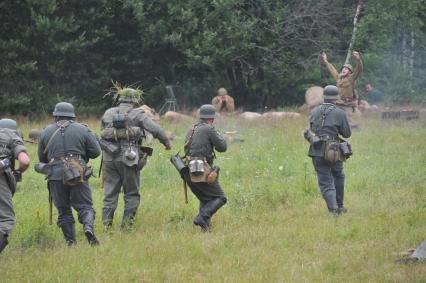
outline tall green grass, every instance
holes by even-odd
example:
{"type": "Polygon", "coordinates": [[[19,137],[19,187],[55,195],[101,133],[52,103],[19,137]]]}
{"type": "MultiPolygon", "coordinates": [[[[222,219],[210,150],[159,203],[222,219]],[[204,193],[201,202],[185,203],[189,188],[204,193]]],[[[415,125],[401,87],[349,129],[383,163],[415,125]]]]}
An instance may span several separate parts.
{"type": "MultiPolygon", "coordinates": [[[[426,265],[419,264],[404,266],[394,264],[399,252],[418,245],[426,236],[426,121],[384,121],[374,118],[360,120],[361,129],[355,132],[350,140],[355,152],[345,165],[346,177],[346,205],[350,211],[337,219],[329,215],[319,192],[315,174],[302,133],[307,123],[305,118],[290,120],[246,122],[233,118],[220,118],[215,126],[222,131],[238,131],[237,136],[243,138],[245,143],[230,143],[228,152],[219,154],[216,162],[221,168],[220,181],[230,201],[213,219],[214,230],[210,233],[203,233],[191,223],[199,207],[196,198],[190,193],[189,204],[185,205],[181,181],[168,159],[172,153],[182,150],[184,134],[190,125],[163,125],[177,134],[172,152],[167,151],[156,141],[154,154],[143,171],[141,184],[142,204],[138,212],[134,232],[124,232],[119,229],[123,205],[121,200],[112,231],[104,232],[101,225],[102,194],[99,179],[91,179],[95,209],[98,213],[96,230],[102,246],[93,248],[87,244],[80,225],[77,225],[78,246],[71,248],[66,247],[59,228],[47,225],[48,211],[47,191],[43,177],[31,170],[25,173],[14,199],[18,222],[10,238],[10,244],[0,256],[1,282],[9,282],[426,282],[426,265]]],[[[23,120],[19,122],[25,134],[31,129],[41,125],[23,120]]],[[[36,146],[28,144],[28,149],[34,165],[36,161],[36,146]]],[[[97,132],[99,121],[89,119],[88,124],[97,132]]],[[[94,168],[99,168],[100,158],[91,162],[94,168]]]]}

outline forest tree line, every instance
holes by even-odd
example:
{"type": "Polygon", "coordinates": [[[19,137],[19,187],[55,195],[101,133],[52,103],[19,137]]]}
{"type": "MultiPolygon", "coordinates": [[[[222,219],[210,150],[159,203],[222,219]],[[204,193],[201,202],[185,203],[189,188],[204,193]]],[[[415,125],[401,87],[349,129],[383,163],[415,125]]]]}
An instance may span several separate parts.
{"type": "Polygon", "coordinates": [[[164,85],[174,85],[180,107],[189,109],[210,101],[219,87],[225,87],[235,99],[237,107],[247,110],[259,110],[303,103],[305,90],[312,85],[322,85],[334,82],[321,61],[320,51],[327,51],[330,61],[338,68],[343,65],[352,38],[354,38],[353,49],[361,52],[365,69],[358,82],[358,91],[363,95],[365,83],[369,82],[385,93],[386,103],[419,103],[426,97],[426,0],[186,0],[6,0],[0,2],[1,33],[0,40],[0,72],[1,96],[0,113],[19,114],[50,113],[55,103],[62,100],[74,103],[80,112],[101,113],[112,101],[103,97],[114,81],[124,84],[138,86],[145,91],[144,102],[159,109],[167,96],[164,85]],[[354,35],[354,17],[359,4],[361,8],[354,35]]]}

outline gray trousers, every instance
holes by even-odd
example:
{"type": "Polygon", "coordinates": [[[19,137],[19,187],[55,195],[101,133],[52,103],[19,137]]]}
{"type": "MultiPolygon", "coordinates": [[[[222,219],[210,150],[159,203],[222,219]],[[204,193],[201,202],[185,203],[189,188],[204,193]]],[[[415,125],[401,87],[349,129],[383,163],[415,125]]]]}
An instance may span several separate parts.
{"type": "Polygon", "coordinates": [[[194,194],[200,201],[201,202],[207,202],[212,200],[216,198],[226,198],[225,194],[218,181],[219,177],[214,183],[210,184],[206,182],[199,182],[195,183],[191,182],[190,177],[188,172],[184,177],[191,190],[194,194]]]}
{"type": "Polygon", "coordinates": [[[136,170],[136,166],[129,167],[124,165],[123,161],[104,161],[103,164],[104,192],[104,203],[102,221],[105,224],[113,220],[114,213],[117,207],[119,194],[122,187],[124,194],[124,210],[123,219],[134,217],[140,204],[140,170],[136,170]]]}
{"type": "Polygon", "coordinates": [[[4,174],[0,174],[0,234],[10,234],[15,224],[16,220],[12,202],[12,194],[4,174]]]}
{"type": "Polygon", "coordinates": [[[327,206],[329,210],[335,209],[339,207],[343,207],[344,195],[344,188],[345,176],[343,168],[343,161],[334,162],[334,163],[326,161],[323,157],[312,157],[312,161],[317,175],[318,182],[322,196],[326,202],[327,206]]]}
{"type": "Polygon", "coordinates": [[[58,211],[58,216],[57,225],[61,228],[64,224],[71,223],[75,223],[71,208],[74,208],[77,212],[79,222],[92,228],[95,217],[95,210],[93,209],[92,200],[91,189],[87,182],[76,186],[68,186],[63,184],[62,181],[57,181],[49,180],[49,187],[53,200],[54,204],[58,211]]]}

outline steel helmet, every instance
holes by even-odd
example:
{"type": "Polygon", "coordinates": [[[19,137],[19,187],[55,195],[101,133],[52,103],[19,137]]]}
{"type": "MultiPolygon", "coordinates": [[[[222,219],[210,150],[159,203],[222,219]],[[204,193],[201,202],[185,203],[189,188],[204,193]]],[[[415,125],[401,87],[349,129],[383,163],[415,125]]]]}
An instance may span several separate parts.
{"type": "Polygon", "coordinates": [[[214,106],[210,104],[204,104],[206,105],[202,105],[199,110],[199,118],[205,119],[214,118],[216,117],[216,112],[214,106]]]}
{"type": "Polygon", "coordinates": [[[218,97],[219,96],[223,96],[228,94],[227,90],[224,88],[219,88],[217,92],[218,97]]]}
{"type": "Polygon", "coordinates": [[[128,88],[123,88],[117,91],[118,101],[121,102],[136,103],[136,104],[140,102],[142,94],[142,91],[138,89],[128,88]]]}
{"type": "Polygon", "coordinates": [[[54,113],[53,111],[53,116],[58,117],[68,117],[75,118],[74,106],[70,103],[64,102],[60,102],[55,105],[54,113]]]}
{"type": "Polygon", "coordinates": [[[333,85],[327,85],[324,89],[323,93],[324,95],[324,99],[333,100],[338,100],[339,98],[339,92],[337,87],[333,85]]]}
{"type": "Polygon", "coordinates": [[[5,128],[13,130],[17,130],[17,123],[16,121],[12,119],[4,118],[5,119],[0,119],[0,128],[5,128]]]}

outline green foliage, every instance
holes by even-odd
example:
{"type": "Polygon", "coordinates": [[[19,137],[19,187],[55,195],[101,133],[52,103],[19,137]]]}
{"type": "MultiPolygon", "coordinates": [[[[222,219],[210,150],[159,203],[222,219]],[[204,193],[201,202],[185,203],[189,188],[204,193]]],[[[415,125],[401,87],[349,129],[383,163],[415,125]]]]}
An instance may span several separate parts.
{"type": "MultiPolygon", "coordinates": [[[[157,108],[165,102],[164,85],[171,84],[180,86],[179,103],[186,108],[198,107],[200,103],[209,101],[219,87],[226,87],[235,99],[237,107],[252,110],[303,103],[303,95],[307,87],[333,82],[321,63],[319,56],[321,50],[326,50],[338,65],[346,53],[352,33],[352,22],[358,0],[252,1],[230,0],[210,1],[202,0],[176,1],[96,0],[82,1],[58,0],[19,0],[0,2],[0,20],[2,27],[0,34],[0,82],[2,86],[0,112],[14,114],[20,113],[49,112],[54,104],[53,97],[73,98],[78,108],[85,109],[105,104],[101,98],[111,86],[111,79],[125,85],[142,84],[147,94],[146,102],[157,108]]],[[[361,80],[377,82],[377,88],[382,89],[390,102],[417,102],[424,98],[425,83],[423,79],[426,69],[425,0],[405,1],[365,0],[355,44],[366,58],[373,58],[361,80]],[[415,63],[410,64],[412,50],[415,63]],[[411,48],[411,39],[416,40],[411,48]]]]}

